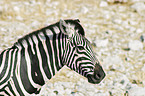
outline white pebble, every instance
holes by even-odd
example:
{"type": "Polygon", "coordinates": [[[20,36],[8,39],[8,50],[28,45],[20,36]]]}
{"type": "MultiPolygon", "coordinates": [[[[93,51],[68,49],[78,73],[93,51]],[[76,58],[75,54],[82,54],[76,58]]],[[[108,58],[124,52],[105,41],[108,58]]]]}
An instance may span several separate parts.
{"type": "Polygon", "coordinates": [[[114,19],[113,22],[117,24],[121,24],[122,22],[122,20],[120,19],[114,19]]]}
{"type": "Polygon", "coordinates": [[[102,7],[107,7],[108,5],[108,3],[104,1],[101,1],[99,6],[102,7]]]}
{"type": "Polygon", "coordinates": [[[0,28],[1,31],[8,31],[4,28],[0,28]]]}
{"type": "Polygon", "coordinates": [[[134,4],[130,7],[138,11],[143,10],[145,10],[145,4],[143,2],[139,2],[134,4]]]}
{"type": "Polygon", "coordinates": [[[128,45],[131,50],[138,50],[143,49],[143,44],[138,40],[132,40],[134,41],[130,41],[128,45]]]}
{"type": "Polygon", "coordinates": [[[71,94],[71,92],[72,90],[68,88],[66,89],[65,90],[65,94],[69,94],[67,95],[71,94]]]}
{"type": "Polygon", "coordinates": [[[40,22],[39,24],[39,21],[36,21],[36,20],[32,22],[31,25],[31,26],[35,27],[34,28],[39,26],[40,22]]]}
{"type": "Polygon", "coordinates": [[[124,71],[125,69],[123,65],[122,66],[123,62],[122,59],[118,56],[107,56],[107,57],[103,59],[104,63],[103,65],[105,66],[102,66],[106,69],[111,69],[109,68],[119,70],[121,71],[124,71]]]}
{"type": "Polygon", "coordinates": [[[130,27],[130,31],[133,32],[137,29],[134,27],[130,27]]]}
{"type": "Polygon", "coordinates": [[[129,96],[145,96],[145,88],[136,86],[135,88],[135,86],[131,88],[128,92],[129,92],[129,96]]]}
{"type": "Polygon", "coordinates": [[[21,9],[19,7],[15,6],[14,5],[14,9],[13,7],[14,11],[19,11],[21,9]]]}
{"type": "Polygon", "coordinates": [[[24,19],[20,16],[17,16],[16,19],[22,21],[24,19]]]}
{"type": "Polygon", "coordinates": [[[103,39],[105,40],[96,40],[95,43],[97,46],[98,47],[106,47],[108,45],[109,41],[108,39],[103,39]]]}
{"type": "Polygon", "coordinates": [[[141,29],[137,29],[136,32],[138,33],[142,33],[144,31],[141,29]]]}
{"type": "Polygon", "coordinates": [[[144,73],[145,71],[145,63],[144,65],[141,69],[144,73]]]}
{"type": "Polygon", "coordinates": [[[130,21],[128,22],[132,25],[137,25],[139,23],[134,21],[130,21]]]}
{"type": "Polygon", "coordinates": [[[112,3],[116,1],[121,2],[127,3],[126,2],[129,0],[107,0],[107,1],[112,3]]]}
{"type": "Polygon", "coordinates": [[[144,2],[139,2],[134,4],[130,7],[132,8],[138,12],[140,16],[145,16],[145,6],[144,2]]]}
{"type": "Polygon", "coordinates": [[[82,7],[82,10],[81,11],[85,14],[89,12],[89,9],[86,7],[82,7]]]}

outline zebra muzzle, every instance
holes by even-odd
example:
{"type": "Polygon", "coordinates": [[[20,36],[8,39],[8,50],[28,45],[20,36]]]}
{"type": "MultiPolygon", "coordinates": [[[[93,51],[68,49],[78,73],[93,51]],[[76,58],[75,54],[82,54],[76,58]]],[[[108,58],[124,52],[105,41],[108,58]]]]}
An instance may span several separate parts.
{"type": "Polygon", "coordinates": [[[101,79],[99,78],[101,77],[97,74],[93,76],[95,77],[94,78],[97,80],[101,79]]]}
{"type": "Polygon", "coordinates": [[[97,84],[101,82],[104,78],[105,76],[105,72],[104,72],[102,67],[100,65],[96,65],[94,72],[94,74],[89,76],[88,77],[88,82],[95,84],[97,84]]]}

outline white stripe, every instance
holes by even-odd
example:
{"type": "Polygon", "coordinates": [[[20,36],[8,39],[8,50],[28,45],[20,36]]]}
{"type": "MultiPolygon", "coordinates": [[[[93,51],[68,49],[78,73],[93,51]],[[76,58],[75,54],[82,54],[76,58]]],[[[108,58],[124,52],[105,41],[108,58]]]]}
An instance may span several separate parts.
{"type": "Polygon", "coordinates": [[[5,63],[7,50],[3,53],[3,58],[2,63],[0,67],[0,73],[1,73],[4,67],[5,63]]]}
{"type": "Polygon", "coordinates": [[[60,31],[58,27],[57,26],[53,27],[53,28],[56,34],[60,33],[60,31]]]}
{"type": "Polygon", "coordinates": [[[58,27],[54,27],[54,31],[57,33],[56,37],[56,41],[57,53],[58,59],[59,67],[62,67],[60,63],[60,59],[59,54],[60,53],[59,49],[58,45],[59,47],[58,42],[58,33],[60,33],[60,31],[58,27]]]}
{"type": "Polygon", "coordinates": [[[58,34],[57,37],[55,38],[57,38],[56,42],[57,52],[58,59],[59,67],[62,67],[60,63],[60,58],[59,53],[60,53],[59,49],[58,45],[59,47],[58,42],[58,34]]]}
{"type": "Polygon", "coordinates": [[[61,49],[60,48],[61,52],[62,55],[64,51],[63,52],[63,48],[62,43],[65,44],[63,41],[63,38],[61,33],[60,36],[60,41],[61,49]]]}
{"type": "Polygon", "coordinates": [[[50,29],[46,29],[46,35],[48,36],[53,35],[52,31],[50,29]]]}
{"type": "Polygon", "coordinates": [[[16,77],[18,81],[20,88],[22,91],[24,95],[30,95],[29,92],[28,94],[26,90],[25,90],[21,80],[20,73],[20,64],[21,54],[21,50],[22,50],[21,46],[17,46],[19,47],[18,55],[17,58],[18,56],[17,60],[16,69],[15,71],[16,77]]]}
{"type": "Polygon", "coordinates": [[[9,96],[14,96],[11,91],[10,91],[8,87],[5,87],[5,90],[11,95],[9,96]]]}
{"type": "Polygon", "coordinates": [[[42,59],[39,49],[38,45],[38,41],[36,37],[37,36],[33,36],[33,39],[36,45],[37,55],[38,59],[39,57],[39,62],[40,70],[42,74],[44,81],[48,80],[46,75],[42,66],[42,59]]]}
{"type": "Polygon", "coordinates": [[[2,89],[6,84],[7,86],[7,82],[3,83],[5,84],[0,85],[0,89],[2,89]]]}
{"type": "MultiPolygon", "coordinates": [[[[93,73],[95,72],[90,72],[84,71],[84,73],[87,73],[86,76],[91,75],[95,74],[93,73]]],[[[84,74],[83,73],[83,75],[84,75],[84,74]]]]}
{"type": "MultiPolygon", "coordinates": [[[[54,53],[52,41],[53,37],[53,32],[51,30],[47,29],[46,32],[46,33],[50,40],[50,46],[52,49],[52,51],[53,57],[52,57],[54,65],[54,70],[56,74],[57,70],[55,64],[55,58],[54,60],[55,56],[54,58],[54,53]]],[[[54,75],[54,74],[53,73],[53,75],[54,75]]]]}
{"type": "Polygon", "coordinates": [[[64,60],[66,59],[62,58],[63,55],[65,55],[64,51],[65,52],[66,52],[65,49],[66,51],[66,46],[67,42],[65,41],[67,41],[65,37],[66,36],[61,34],[61,51],[62,57],[61,55],[62,60],[63,60],[62,64],[63,62],[64,64],[64,60]]]}
{"type": "Polygon", "coordinates": [[[33,43],[31,38],[28,39],[28,40],[31,46],[32,51],[35,56],[35,52],[33,47],[33,43]]]}
{"type": "MultiPolygon", "coordinates": [[[[48,62],[47,61],[49,68],[48,70],[50,70],[51,77],[52,76],[54,75],[51,68],[50,57],[48,53],[47,46],[46,45],[46,41],[45,43],[46,39],[45,41],[42,39],[41,38],[38,34],[40,40],[41,40],[41,41],[43,45],[43,47],[47,56],[47,60],[48,62]]],[[[40,34],[43,36],[44,36],[44,34],[40,34]]],[[[48,80],[47,79],[47,81],[48,81],[48,80]]]]}
{"type": "Polygon", "coordinates": [[[55,64],[55,55],[53,47],[53,42],[54,41],[50,40],[50,44],[52,49],[52,55],[53,55],[52,59],[53,59],[54,71],[56,74],[57,70],[55,64]]]}
{"type": "MultiPolygon", "coordinates": [[[[79,68],[80,63],[83,63],[83,62],[91,62],[89,60],[78,61],[77,64],[74,65],[77,65],[77,68],[79,68]]],[[[82,67],[92,66],[93,67],[93,65],[92,64],[83,64],[80,66],[81,68],[80,69],[81,69],[82,67]]],[[[82,70],[78,70],[78,72],[81,71],[82,74],[82,70]]],[[[83,75],[83,74],[82,75],[83,75]]]]}
{"type": "MultiPolygon", "coordinates": [[[[67,64],[69,66],[71,65],[71,62],[72,62],[72,65],[74,61],[76,61],[76,58],[77,58],[75,55],[74,61],[72,62],[73,56],[74,56],[75,52],[73,52],[73,54],[71,55],[72,52],[70,53],[69,56],[67,56],[68,58],[72,58],[70,59],[70,62],[67,62],[67,64]]],[[[72,50],[71,50],[72,51],[72,50]]],[[[74,51],[75,51],[75,50],[74,51]]],[[[69,61],[69,60],[68,61],[69,61]]],[[[75,64],[76,65],[76,64],[75,64]]],[[[73,67],[72,68],[73,68],[73,67]]]]}
{"type": "MultiPolygon", "coordinates": [[[[30,82],[34,88],[40,88],[41,86],[35,83],[32,78],[31,69],[31,62],[28,52],[27,48],[28,50],[28,46],[26,40],[23,40],[23,45],[25,49],[25,57],[27,64],[28,77],[30,81],[30,82]]],[[[36,68],[36,70],[37,70],[37,69],[36,68]]]]}
{"type": "Polygon", "coordinates": [[[0,95],[9,96],[4,92],[0,92],[0,95]]]}
{"type": "Polygon", "coordinates": [[[50,41],[53,39],[53,32],[49,29],[46,30],[46,35],[48,36],[50,41]]]}
{"type": "Polygon", "coordinates": [[[69,61],[68,63],[69,59],[68,58],[70,57],[72,50],[69,46],[67,46],[68,50],[67,48],[67,54],[66,52],[67,57],[67,61],[66,64],[70,63],[69,61]],[[70,52],[70,53],[69,54],[69,52],[70,52]]]}
{"type": "MultiPolygon", "coordinates": [[[[79,64],[85,62],[90,62],[90,60],[84,60],[82,61],[78,61],[77,66],[78,68],[79,66],[79,64]]],[[[90,66],[95,67],[91,64],[84,64],[81,66],[90,66]]],[[[78,58],[82,58],[80,57],[82,56],[78,57],[78,58]]]]}
{"type": "Polygon", "coordinates": [[[13,90],[16,95],[16,96],[20,96],[20,95],[17,90],[14,84],[14,82],[12,78],[11,77],[9,81],[11,86],[13,90]]]}
{"type": "Polygon", "coordinates": [[[15,58],[16,52],[18,50],[15,50],[12,57],[13,58],[12,63],[12,69],[10,70],[12,70],[10,75],[11,75],[10,79],[13,75],[13,70],[16,57],[15,58]]]}
{"type": "Polygon", "coordinates": [[[75,57],[73,62],[72,61],[72,66],[69,67],[73,68],[76,72],[76,69],[78,69],[77,65],[74,61],[76,61],[78,57],[75,57]],[[73,65],[74,65],[74,66],[73,67],[73,65]]]}
{"type": "Polygon", "coordinates": [[[6,72],[2,79],[0,81],[1,82],[7,77],[10,69],[10,65],[11,61],[10,63],[11,59],[11,54],[12,50],[10,50],[9,53],[8,59],[8,63],[5,65],[7,65],[7,69],[5,70],[6,72]]]}

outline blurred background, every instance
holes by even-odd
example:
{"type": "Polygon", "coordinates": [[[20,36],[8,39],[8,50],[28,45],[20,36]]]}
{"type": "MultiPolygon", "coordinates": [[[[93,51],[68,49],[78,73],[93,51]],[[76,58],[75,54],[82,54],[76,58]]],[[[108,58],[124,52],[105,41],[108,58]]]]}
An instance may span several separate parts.
{"type": "Polygon", "coordinates": [[[0,52],[5,49],[13,45],[18,39],[27,34],[42,27],[44,27],[56,22],[62,19],[80,19],[81,23],[85,30],[86,36],[90,41],[97,55],[97,57],[100,61],[107,75],[105,79],[99,84],[95,85],[88,83],[87,79],[73,71],[65,67],[59,72],[44,86],[43,86],[39,96],[145,96],[145,0],[0,0],[0,52]]]}

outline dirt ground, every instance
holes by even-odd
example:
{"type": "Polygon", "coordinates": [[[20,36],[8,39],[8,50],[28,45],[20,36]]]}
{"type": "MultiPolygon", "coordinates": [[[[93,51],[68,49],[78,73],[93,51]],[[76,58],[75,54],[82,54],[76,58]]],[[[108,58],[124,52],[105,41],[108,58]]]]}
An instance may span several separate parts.
{"type": "Polygon", "coordinates": [[[27,34],[42,27],[49,25],[58,21],[61,19],[80,19],[81,23],[85,30],[86,36],[90,41],[97,55],[97,57],[100,61],[107,75],[105,79],[99,84],[95,85],[88,83],[87,79],[81,76],[75,72],[65,67],[52,78],[42,89],[40,93],[41,96],[145,96],[145,35],[145,0],[0,0],[0,52],[14,44],[18,39],[27,34]]]}

